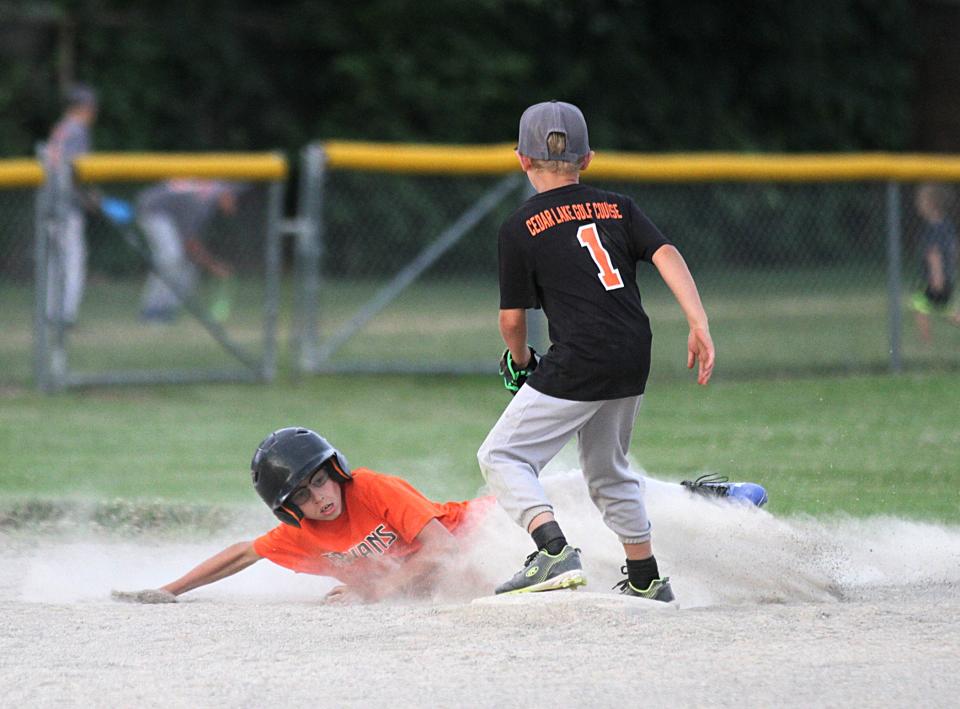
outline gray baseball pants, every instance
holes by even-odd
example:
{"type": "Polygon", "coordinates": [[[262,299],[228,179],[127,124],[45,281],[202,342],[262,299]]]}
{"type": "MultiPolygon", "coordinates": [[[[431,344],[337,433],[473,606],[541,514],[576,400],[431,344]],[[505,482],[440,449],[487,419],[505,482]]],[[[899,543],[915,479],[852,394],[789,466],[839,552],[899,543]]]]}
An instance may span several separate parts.
{"type": "Polygon", "coordinates": [[[485,479],[501,505],[516,522],[526,530],[534,516],[554,511],[539,480],[540,472],[575,433],[577,437],[580,464],[592,500],[602,514],[604,521],[623,544],[634,544],[649,541],[651,528],[644,502],[644,479],[628,464],[627,455],[635,419],[642,401],[642,395],[612,400],[584,402],[551,397],[524,384],[509,404],[479,449],[478,460],[485,479]]]}
{"type": "Polygon", "coordinates": [[[85,214],[82,209],[71,208],[67,213],[55,237],[55,241],[51,250],[48,274],[47,299],[47,315],[49,319],[61,321],[68,324],[74,324],[77,320],[79,307],[84,294],[87,265],[87,247],[85,237],[85,214]]]}
{"type": "Polygon", "coordinates": [[[163,277],[152,272],[148,275],[141,298],[141,307],[144,312],[155,311],[177,312],[183,303],[178,293],[186,297],[191,296],[199,280],[199,271],[193,262],[188,258],[181,236],[175,223],[171,218],[163,214],[150,214],[141,218],[139,222],[148,242],[154,267],[161,273],[163,277]],[[173,284],[176,288],[176,293],[167,283],[173,284]]]}

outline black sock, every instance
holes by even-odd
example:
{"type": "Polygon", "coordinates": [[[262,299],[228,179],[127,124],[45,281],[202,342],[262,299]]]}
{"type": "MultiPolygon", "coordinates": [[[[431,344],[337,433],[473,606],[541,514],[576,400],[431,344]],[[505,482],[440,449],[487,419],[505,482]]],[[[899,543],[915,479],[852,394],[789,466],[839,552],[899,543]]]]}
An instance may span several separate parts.
{"type": "Polygon", "coordinates": [[[652,581],[660,578],[657,562],[654,556],[650,556],[649,558],[641,560],[634,560],[626,559],[626,565],[628,577],[631,584],[638,589],[645,590],[649,587],[652,581]]]}
{"type": "Polygon", "coordinates": [[[553,555],[557,554],[568,544],[562,531],[557,522],[553,521],[541,525],[531,532],[532,537],[539,550],[544,550],[553,555]]]}

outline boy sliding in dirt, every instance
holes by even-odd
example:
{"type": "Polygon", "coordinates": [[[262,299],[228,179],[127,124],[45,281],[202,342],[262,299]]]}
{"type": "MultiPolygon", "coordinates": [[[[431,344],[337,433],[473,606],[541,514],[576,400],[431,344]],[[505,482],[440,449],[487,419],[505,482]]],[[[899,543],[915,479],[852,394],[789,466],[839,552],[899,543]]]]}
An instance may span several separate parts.
{"type": "Polygon", "coordinates": [[[438,503],[429,500],[402,479],[363,468],[351,470],[342,454],[318,434],[308,429],[291,427],[272,432],[259,446],[250,465],[255,490],[283,524],[256,539],[233,544],[161,588],[130,592],[113,591],[116,600],[147,603],[174,602],[180,594],[231,576],[264,558],[294,571],[333,577],[342,582],[326,595],[326,603],[373,602],[393,596],[428,593],[450,574],[464,572],[450,562],[457,558],[458,539],[492,504],[492,498],[481,498],[469,501],[438,503]]]}
{"type": "MultiPolygon", "coordinates": [[[[309,429],[292,427],[272,432],[258,447],[250,464],[254,487],[282,524],[256,539],[233,544],[191,569],[185,575],[157,589],[112,592],[115,600],[144,603],[171,603],[182,594],[240,572],[263,558],[294,571],[336,578],[340,583],[325,596],[326,603],[367,603],[405,595],[427,595],[450,579],[452,587],[485,589],[486,582],[477,571],[464,564],[459,541],[471,532],[494,506],[494,497],[482,497],[467,501],[439,503],[431,501],[404,480],[363,468],[351,469],[343,455],[325,439],[309,429]]],[[[761,506],[767,501],[764,489],[752,483],[727,483],[725,478],[702,478],[682,484],[695,493],[761,506]]]]}

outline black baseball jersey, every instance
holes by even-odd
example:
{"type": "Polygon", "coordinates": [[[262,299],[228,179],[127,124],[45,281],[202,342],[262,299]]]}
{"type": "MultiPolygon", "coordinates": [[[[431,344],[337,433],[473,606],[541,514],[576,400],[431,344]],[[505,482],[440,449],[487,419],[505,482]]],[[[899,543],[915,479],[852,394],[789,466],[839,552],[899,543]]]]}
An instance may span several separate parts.
{"type": "Polygon", "coordinates": [[[613,399],[643,394],[649,370],[652,335],[636,281],[636,262],[650,262],[657,249],[669,242],[629,197],[575,183],[532,196],[503,224],[499,234],[500,309],[542,308],[548,320],[551,347],[527,382],[541,393],[569,400],[592,401],[613,399]]]}

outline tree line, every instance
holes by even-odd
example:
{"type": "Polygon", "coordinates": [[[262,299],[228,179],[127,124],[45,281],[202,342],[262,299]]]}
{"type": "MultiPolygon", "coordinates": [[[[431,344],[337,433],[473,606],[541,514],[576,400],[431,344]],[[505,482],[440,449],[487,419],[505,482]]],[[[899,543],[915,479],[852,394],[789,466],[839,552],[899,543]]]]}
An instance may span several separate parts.
{"type": "Polygon", "coordinates": [[[285,150],[292,158],[306,142],[330,138],[441,142],[501,142],[514,139],[519,113],[530,103],[555,97],[579,104],[587,115],[595,148],[650,151],[698,150],[773,151],[895,150],[909,146],[911,125],[910,101],[918,49],[910,0],[789,0],[724,3],[707,0],[526,0],[336,1],[278,0],[268,5],[250,0],[169,1],[162,4],[96,0],[42,3],[45,13],[37,20],[37,2],[3,3],[0,10],[0,155],[29,155],[59,115],[58,82],[67,73],[99,88],[102,109],[95,135],[98,150],[285,150]]]}

